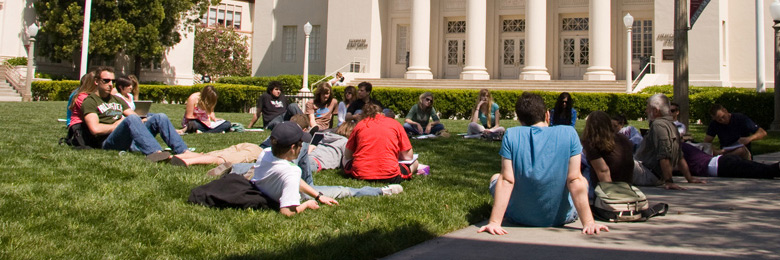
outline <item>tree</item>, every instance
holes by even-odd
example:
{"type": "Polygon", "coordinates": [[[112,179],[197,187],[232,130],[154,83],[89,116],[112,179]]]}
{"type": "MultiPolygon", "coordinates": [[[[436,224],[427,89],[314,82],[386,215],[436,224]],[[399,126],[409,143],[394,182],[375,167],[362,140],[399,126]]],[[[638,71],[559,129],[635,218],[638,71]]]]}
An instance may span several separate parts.
{"type": "Polygon", "coordinates": [[[198,27],[195,37],[195,48],[193,61],[194,63],[193,67],[196,73],[203,74],[207,73],[213,77],[230,76],[249,76],[251,65],[248,56],[247,37],[236,32],[232,29],[218,28],[214,29],[198,27]]]}
{"type": "MultiPolygon", "coordinates": [[[[198,18],[207,10],[209,5],[219,3],[220,0],[92,0],[90,27],[89,56],[113,60],[120,52],[132,57],[135,62],[134,74],[140,78],[141,64],[145,61],[160,60],[165,49],[171,47],[180,42],[181,38],[180,29],[192,30],[199,21],[198,18]]],[[[41,54],[55,61],[69,60],[76,64],[80,53],[84,14],[84,0],[40,0],[35,3],[35,7],[41,27],[39,37],[41,54]]]]}

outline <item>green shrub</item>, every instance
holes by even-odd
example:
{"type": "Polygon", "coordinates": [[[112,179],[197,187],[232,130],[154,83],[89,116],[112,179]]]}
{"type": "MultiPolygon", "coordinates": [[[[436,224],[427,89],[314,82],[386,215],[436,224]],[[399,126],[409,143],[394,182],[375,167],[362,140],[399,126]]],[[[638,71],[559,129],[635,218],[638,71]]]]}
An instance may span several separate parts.
{"type": "Polygon", "coordinates": [[[26,57],[14,57],[16,58],[12,58],[5,60],[12,66],[22,66],[27,65],[28,60],[27,59],[26,57]]]}
{"type": "MultiPolygon", "coordinates": [[[[277,75],[279,76],[257,77],[222,77],[217,80],[218,83],[227,84],[258,86],[265,88],[270,81],[280,81],[282,84],[282,90],[285,95],[296,95],[301,88],[302,80],[303,80],[302,75],[277,75]]],[[[308,84],[310,85],[325,77],[321,75],[308,75],[308,84]]]]}

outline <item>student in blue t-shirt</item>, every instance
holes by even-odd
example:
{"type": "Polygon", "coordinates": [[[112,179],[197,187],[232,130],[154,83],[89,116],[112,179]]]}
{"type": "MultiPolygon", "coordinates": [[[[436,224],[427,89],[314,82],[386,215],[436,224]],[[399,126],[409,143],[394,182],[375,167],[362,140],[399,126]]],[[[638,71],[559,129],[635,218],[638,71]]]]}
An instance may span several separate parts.
{"type": "Polygon", "coordinates": [[[549,112],[546,111],[543,99],[535,94],[525,92],[518,100],[515,107],[518,118],[522,126],[509,128],[504,135],[500,152],[502,169],[500,174],[494,175],[491,179],[490,190],[494,197],[494,204],[488,224],[480,228],[478,232],[486,231],[492,234],[501,235],[509,233],[500,226],[504,218],[521,225],[546,227],[551,226],[561,226],[575,221],[579,215],[583,227],[582,234],[597,234],[601,231],[609,231],[608,227],[596,223],[589,207],[587,195],[588,186],[587,181],[580,172],[580,164],[582,147],[575,129],[568,126],[549,127],[549,112]]]}

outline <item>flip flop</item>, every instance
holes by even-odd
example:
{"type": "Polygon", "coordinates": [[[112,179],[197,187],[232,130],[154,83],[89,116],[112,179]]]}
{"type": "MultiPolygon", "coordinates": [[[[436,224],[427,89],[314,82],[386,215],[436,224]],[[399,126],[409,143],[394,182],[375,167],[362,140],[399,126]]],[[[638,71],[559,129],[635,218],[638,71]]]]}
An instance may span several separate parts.
{"type": "Polygon", "coordinates": [[[179,166],[188,167],[188,165],[180,158],[176,156],[173,156],[170,161],[171,166],[172,165],[179,166]]]}
{"type": "Polygon", "coordinates": [[[161,152],[157,152],[150,154],[146,156],[146,159],[151,162],[157,162],[166,161],[170,159],[171,158],[171,154],[169,152],[165,152],[163,151],[161,152]]]}
{"type": "Polygon", "coordinates": [[[211,176],[220,176],[230,172],[232,168],[232,164],[231,162],[228,162],[221,164],[218,166],[209,170],[207,174],[211,176]]]}

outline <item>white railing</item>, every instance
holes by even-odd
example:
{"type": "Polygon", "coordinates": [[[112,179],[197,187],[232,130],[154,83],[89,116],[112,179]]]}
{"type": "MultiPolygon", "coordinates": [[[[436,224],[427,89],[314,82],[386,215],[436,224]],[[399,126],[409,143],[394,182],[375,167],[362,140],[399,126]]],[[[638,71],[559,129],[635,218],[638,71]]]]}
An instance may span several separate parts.
{"type": "Polygon", "coordinates": [[[331,76],[334,76],[336,73],[341,72],[346,68],[349,68],[347,73],[364,73],[366,69],[367,65],[367,59],[360,57],[353,57],[353,61],[346,64],[340,67],[334,71],[324,76],[324,77],[317,81],[313,83],[309,86],[311,90],[312,89],[319,83],[331,76]],[[353,65],[358,65],[359,67],[358,71],[353,71],[351,67],[349,67],[353,65]]]}
{"type": "Polygon", "coordinates": [[[655,56],[651,56],[649,57],[649,61],[642,69],[638,74],[636,78],[632,81],[631,88],[632,92],[633,92],[637,85],[646,73],[654,73],[655,71],[655,56]]]}
{"type": "Polygon", "coordinates": [[[335,74],[339,72],[343,69],[353,64],[353,62],[351,62],[346,64],[332,72],[326,75],[322,78],[315,82],[310,85],[310,89],[311,89],[319,83],[331,76],[335,76],[335,74]]]}
{"type": "Polygon", "coordinates": [[[26,92],[25,81],[19,72],[17,72],[14,66],[11,66],[7,61],[3,60],[0,65],[4,68],[2,70],[4,74],[3,76],[6,80],[18,93],[23,95],[26,92]]]}

